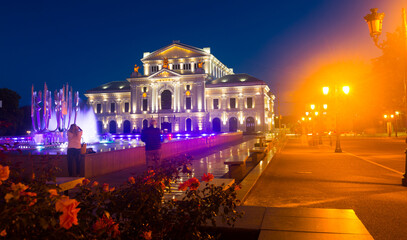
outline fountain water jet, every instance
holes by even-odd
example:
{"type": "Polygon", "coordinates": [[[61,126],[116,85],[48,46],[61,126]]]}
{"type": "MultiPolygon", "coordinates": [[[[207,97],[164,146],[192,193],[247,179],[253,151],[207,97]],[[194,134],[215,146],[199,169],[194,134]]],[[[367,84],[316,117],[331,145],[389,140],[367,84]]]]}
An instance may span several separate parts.
{"type": "Polygon", "coordinates": [[[54,92],[54,104],[52,104],[52,96],[45,83],[43,92],[39,91],[39,92],[34,91],[34,86],[32,86],[31,97],[31,112],[33,131],[35,143],[39,145],[48,145],[61,144],[67,141],[66,133],[72,123],[79,125],[84,130],[83,137],[83,142],[94,142],[98,141],[96,126],[96,119],[92,110],[93,109],[88,109],[78,115],[79,109],[79,92],[73,93],[72,88],[68,84],[63,85],[62,89],[54,92]]]}

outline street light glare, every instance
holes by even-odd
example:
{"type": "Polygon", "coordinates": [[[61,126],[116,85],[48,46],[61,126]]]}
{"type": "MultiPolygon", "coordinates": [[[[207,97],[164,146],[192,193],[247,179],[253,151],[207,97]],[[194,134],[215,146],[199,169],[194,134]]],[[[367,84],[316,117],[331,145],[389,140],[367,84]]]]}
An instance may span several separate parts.
{"type": "Polygon", "coordinates": [[[315,108],[315,104],[311,104],[310,106],[313,111],[315,108]]]}
{"type": "Polygon", "coordinates": [[[327,103],[326,105],[325,103],[323,106],[324,109],[327,109],[328,107],[327,103]]]}
{"type": "Polygon", "coordinates": [[[350,87],[348,86],[343,86],[343,88],[342,89],[345,94],[348,94],[350,90],[350,87]]]}
{"type": "Polygon", "coordinates": [[[323,94],[326,95],[329,93],[329,87],[323,87],[323,94]]]}

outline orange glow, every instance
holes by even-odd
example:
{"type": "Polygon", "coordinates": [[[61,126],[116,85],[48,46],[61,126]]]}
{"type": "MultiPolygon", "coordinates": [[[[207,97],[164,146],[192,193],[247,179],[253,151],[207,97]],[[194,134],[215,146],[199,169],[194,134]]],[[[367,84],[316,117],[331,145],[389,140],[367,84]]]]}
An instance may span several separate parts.
{"type": "Polygon", "coordinates": [[[313,111],[315,108],[315,104],[311,104],[310,107],[313,111]]]}
{"type": "Polygon", "coordinates": [[[345,94],[349,94],[350,90],[350,87],[348,86],[343,86],[343,88],[342,89],[345,94]]]}
{"type": "Polygon", "coordinates": [[[385,113],[384,118],[387,119],[388,115],[387,116],[385,113]]]}
{"type": "Polygon", "coordinates": [[[325,103],[323,106],[324,109],[327,109],[328,107],[327,103],[326,105],[325,103]]]}
{"type": "Polygon", "coordinates": [[[147,97],[147,94],[144,92],[142,95],[144,98],[147,97]]]}
{"type": "Polygon", "coordinates": [[[186,91],[186,96],[190,96],[190,91],[186,91]]]}

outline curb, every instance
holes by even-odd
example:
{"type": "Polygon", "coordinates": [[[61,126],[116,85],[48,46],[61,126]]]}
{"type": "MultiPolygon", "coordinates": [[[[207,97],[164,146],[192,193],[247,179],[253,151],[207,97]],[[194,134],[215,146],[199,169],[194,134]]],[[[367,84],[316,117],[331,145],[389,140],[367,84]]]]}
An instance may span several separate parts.
{"type": "Polygon", "coordinates": [[[241,182],[240,184],[241,188],[237,193],[237,199],[240,200],[240,205],[242,205],[246,199],[248,195],[256,183],[271,161],[276,155],[278,153],[284,148],[287,142],[287,139],[283,139],[281,146],[274,147],[266,156],[266,157],[259,162],[245,177],[241,182]]]}

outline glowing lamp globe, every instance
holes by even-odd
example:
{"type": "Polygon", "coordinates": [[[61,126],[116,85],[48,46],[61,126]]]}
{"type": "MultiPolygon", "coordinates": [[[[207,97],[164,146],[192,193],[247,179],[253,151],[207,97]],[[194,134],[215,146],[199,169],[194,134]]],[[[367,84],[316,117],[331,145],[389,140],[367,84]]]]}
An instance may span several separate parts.
{"type": "Polygon", "coordinates": [[[326,95],[329,93],[329,87],[323,87],[323,94],[326,95]]]}
{"type": "Polygon", "coordinates": [[[377,10],[379,9],[375,8],[371,8],[373,9],[370,9],[371,13],[366,15],[364,18],[367,23],[369,28],[370,36],[376,41],[379,35],[381,34],[382,30],[382,26],[384,15],[384,13],[378,13],[377,10]]]}

